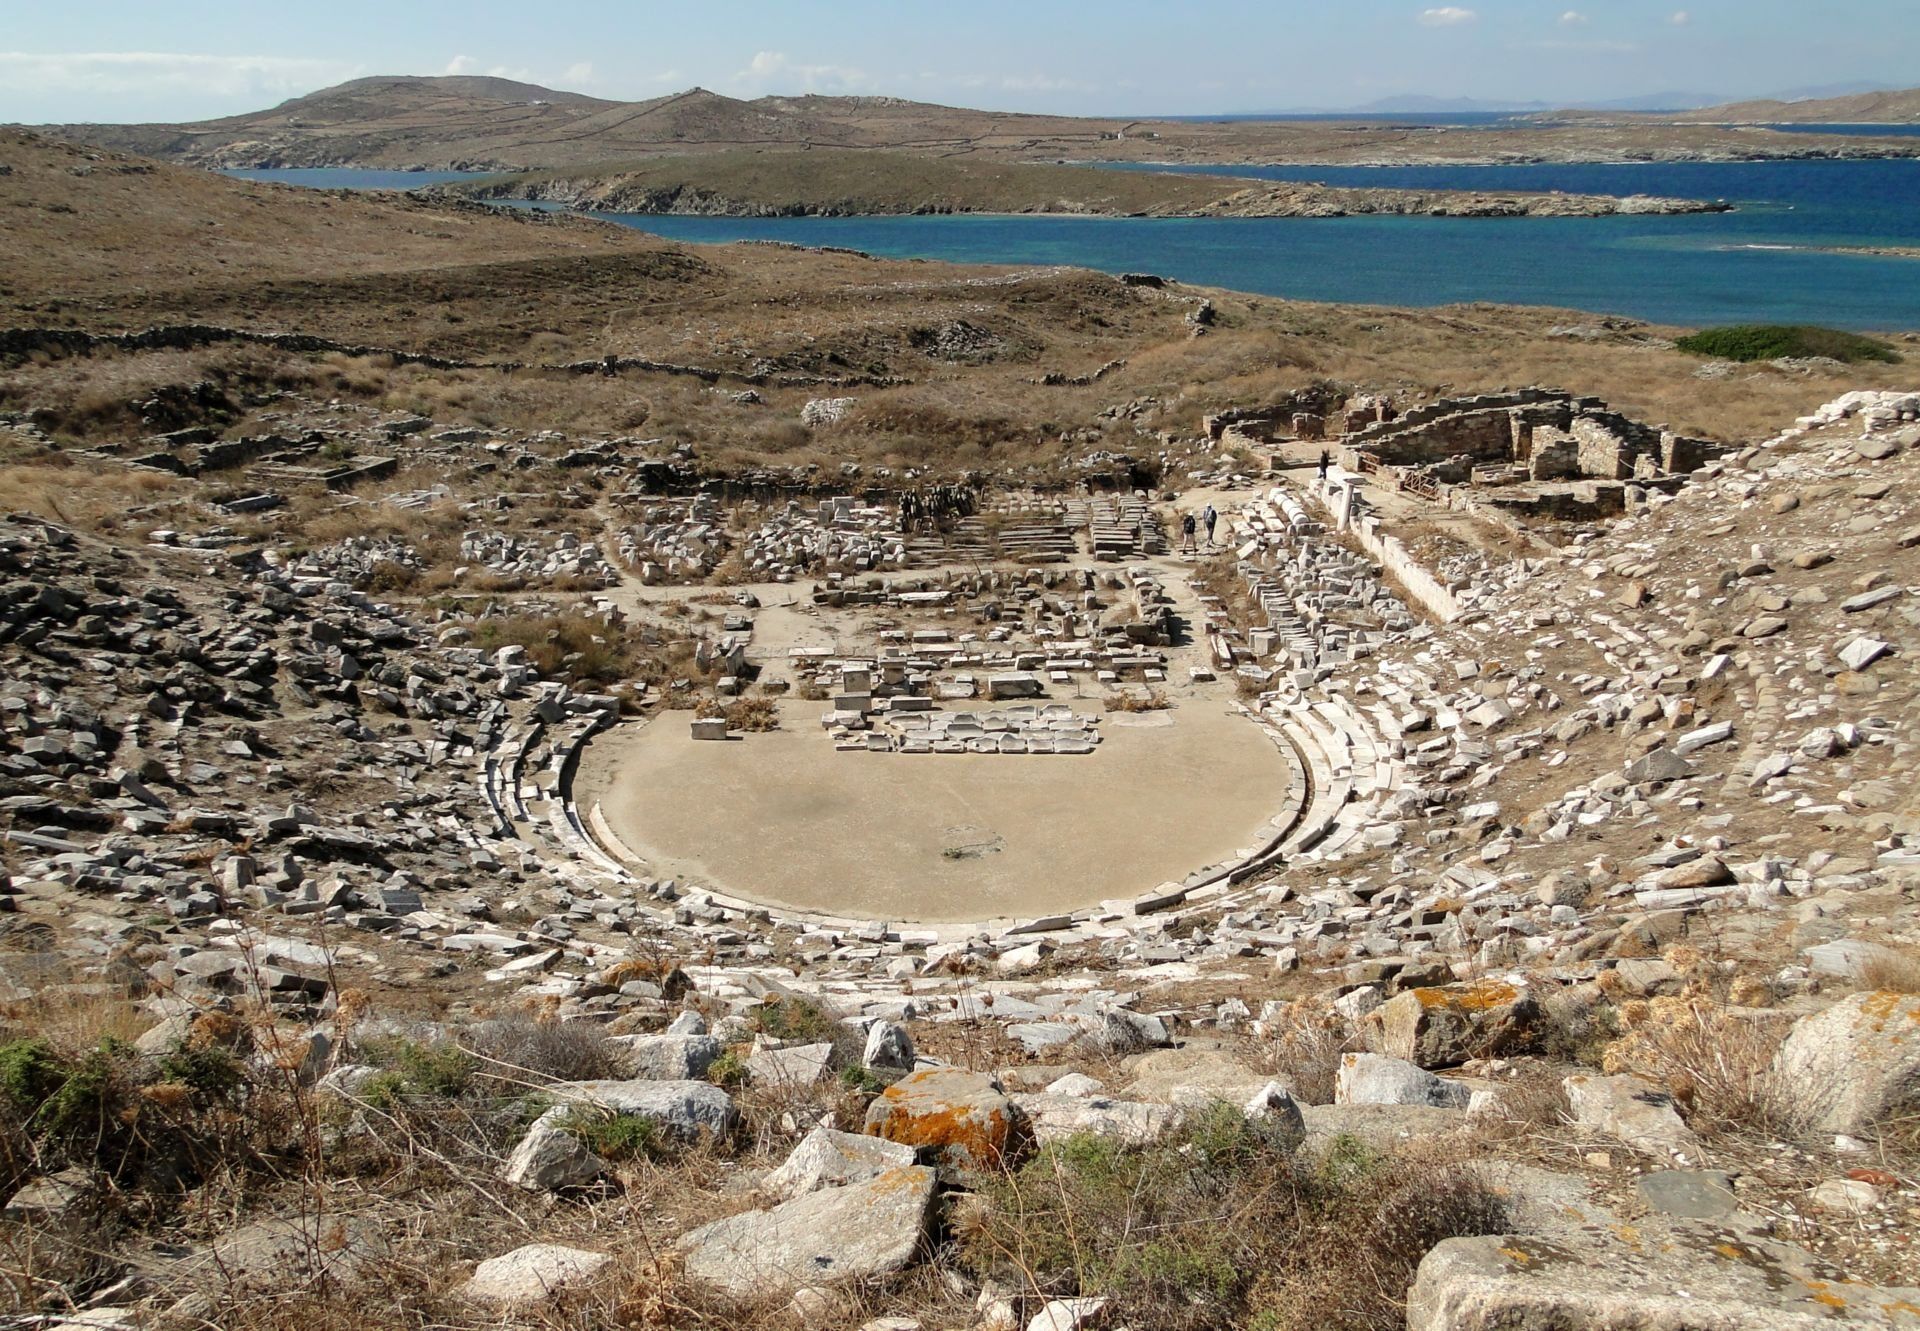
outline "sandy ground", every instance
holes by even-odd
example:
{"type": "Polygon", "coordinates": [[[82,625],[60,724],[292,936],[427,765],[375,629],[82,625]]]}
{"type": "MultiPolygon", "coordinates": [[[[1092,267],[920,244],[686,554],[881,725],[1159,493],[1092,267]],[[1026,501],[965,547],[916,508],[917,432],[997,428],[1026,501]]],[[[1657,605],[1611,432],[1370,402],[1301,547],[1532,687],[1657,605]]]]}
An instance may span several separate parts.
{"type": "Polygon", "coordinates": [[[785,703],[782,730],[721,743],[691,740],[684,711],[616,731],[586,750],[577,787],[583,809],[598,798],[613,830],[661,876],[693,881],[775,906],[893,921],[948,922],[1052,913],[1133,895],[1259,844],[1285,790],[1290,762],[1263,733],[1216,696],[1191,696],[1173,711],[1104,717],[1102,745],[1086,756],[915,755],[838,752],[817,725],[820,703],[785,703]]]}

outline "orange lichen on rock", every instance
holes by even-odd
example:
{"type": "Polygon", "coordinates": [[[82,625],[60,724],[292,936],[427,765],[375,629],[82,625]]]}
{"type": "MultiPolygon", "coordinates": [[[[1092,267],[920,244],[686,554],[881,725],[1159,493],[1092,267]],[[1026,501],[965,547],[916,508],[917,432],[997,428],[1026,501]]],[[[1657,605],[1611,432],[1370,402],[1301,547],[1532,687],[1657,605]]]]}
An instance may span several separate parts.
{"type": "Polygon", "coordinates": [[[1026,1142],[1024,1116],[992,1078],[954,1069],[939,1068],[919,1070],[886,1089],[869,1107],[865,1123],[865,1132],[933,1153],[941,1163],[957,1170],[996,1169],[1012,1162],[1026,1142]]]}

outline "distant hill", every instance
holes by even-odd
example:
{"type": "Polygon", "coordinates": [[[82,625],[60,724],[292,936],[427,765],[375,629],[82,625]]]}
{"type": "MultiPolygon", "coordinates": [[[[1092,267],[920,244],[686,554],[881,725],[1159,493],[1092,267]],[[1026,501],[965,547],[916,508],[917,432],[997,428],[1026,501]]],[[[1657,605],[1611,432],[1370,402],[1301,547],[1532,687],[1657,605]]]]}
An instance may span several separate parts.
{"type": "Polygon", "coordinates": [[[697,88],[640,102],[616,102],[495,78],[384,76],[358,79],[283,103],[269,110],[180,125],[69,124],[34,127],[49,135],[216,168],[377,167],[396,169],[523,169],[662,153],[799,145],[835,147],[922,147],[934,151],[1028,142],[1051,135],[1096,140],[1117,135],[1127,122],[982,112],[879,97],[768,97],[748,102],[697,88]]]}
{"type": "Polygon", "coordinates": [[[1602,118],[1606,129],[1448,129],[1392,123],[1381,110],[1372,124],[1330,125],[1296,121],[1165,121],[981,111],[888,97],[770,96],[744,101],[699,88],[638,102],[611,101],[508,80],[478,77],[384,76],[358,79],[251,113],[179,125],[70,124],[34,127],[49,136],[210,168],[364,167],[397,170],[561,171],[600,163],[767,149],[879,150],[1024,162],[1319,163],[1738,160],[1769,157],[1909,155],[1920,147],[1859,137],[1830,143],[1817,136],[1675,125],[1618,112],[1564,113],[1554,119],[1602,118]]]}
{"type": "Polygon", "coordinates": [[[1920,88],[1892,91],[1874,91],[1824,99],[1744,101],[1705,108],[1673,119],[1719,123],[1898,124],[1920,123],[1920,88]]]}

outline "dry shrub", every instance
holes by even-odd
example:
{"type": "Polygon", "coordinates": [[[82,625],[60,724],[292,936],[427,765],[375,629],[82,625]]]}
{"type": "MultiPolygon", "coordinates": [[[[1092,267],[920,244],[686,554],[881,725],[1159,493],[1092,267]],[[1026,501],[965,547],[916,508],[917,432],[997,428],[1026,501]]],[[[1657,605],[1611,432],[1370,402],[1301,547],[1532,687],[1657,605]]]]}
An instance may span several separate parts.
{"type": "Polygon", "coordinates": [[[1265,1022],[1267,1041],[1258,1058],[1263,1070],[1282,1077],[1298,1099],[1311,1104],[1331,1104],[1334,1099],[1335,1083],[1342,1055],[1352,1049],[1352,1039],[1343,1021],[1319,1002],[1303,998],[1287,1005],[1279,1014],[1265,1022]]]}
{"type": "Polygon", "coordinates": [[[1622,1004],[1618,1010],[1625,1033],[1604,1050],[1601,1067],[1607,1074],[1629,1073],[1646,1078],[1669,1091],[1690,1127],[1703,1134],[1760,1135],[1782,1138],[1796,1137],[1804,1126],[1788,1089],[1774,1073],[1773,1062],[1786,1029],[1785,1017],[1745,1015],[1703,998],[1661,997],[1622,1004]]]}
{"type": "Polygon", "coordinates": [[[1171,702],[1162,690],[1150,688],[1143,693],[1125,692],[1107,694],[1103,696],[1104,710],[1110,713],[1141,713],[1167,709],[1171,707],[1171,702]]]}
{"type": "Polygon", "coordinates": [[[730,730],[748,733],[770,732],[779,729],[779,715],[777,705],[771,698],[758,697],[739,699],[725,706],[722,712],[730,730]]]}
{"type": "Polygon", "coordinates": [[[542,1019],[526,1014],[515,1014],[484,1022],[465,1034],[462,1045],[483,1061],[482,1077],[510,1081],[559,1081],[613,1079],[626,1075],[628,1067],[619,1047],[610,1043],[603,1028],[594,1022],[542,1019]]]}
{"type": "Polygon", "coordinates": [[[1864,988],[1874,991],[1907,995],[1920,994],[1920,950],[1912,947],[1895,948],[1882,946],[1873,951],[1862,966],[1861,981],[1864,988]]]}

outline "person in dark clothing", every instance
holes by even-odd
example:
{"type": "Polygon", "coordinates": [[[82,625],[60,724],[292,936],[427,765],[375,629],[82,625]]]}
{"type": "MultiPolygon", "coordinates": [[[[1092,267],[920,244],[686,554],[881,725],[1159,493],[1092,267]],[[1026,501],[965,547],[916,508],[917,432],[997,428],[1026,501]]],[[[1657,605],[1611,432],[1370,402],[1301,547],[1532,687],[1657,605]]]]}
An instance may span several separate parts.
{"type": "Polygon", "coordinates": [[[1195,538],[1197,525],[1195,516],[1191,511],[1182,516],[1182,540],[1181,551],[1187,553],[1197,553],[1197,547],[1195,538]]]}
{"type": "Polygon", "coordinates": [[[1327,478],[1331,462],[1331,456],[1328,450],[1323,449],[1319,455],[1318,464],[1318,478],[1323,483],[1327,478]]]}
{"type": "Polygon", "coordinates": [[[1211,547],[1215,542],[1215,530],[1219,517],[1218,511],[1210,502],[1204,509],[1201,516],[1205,526],[1207,543],[1211,547]]]}

